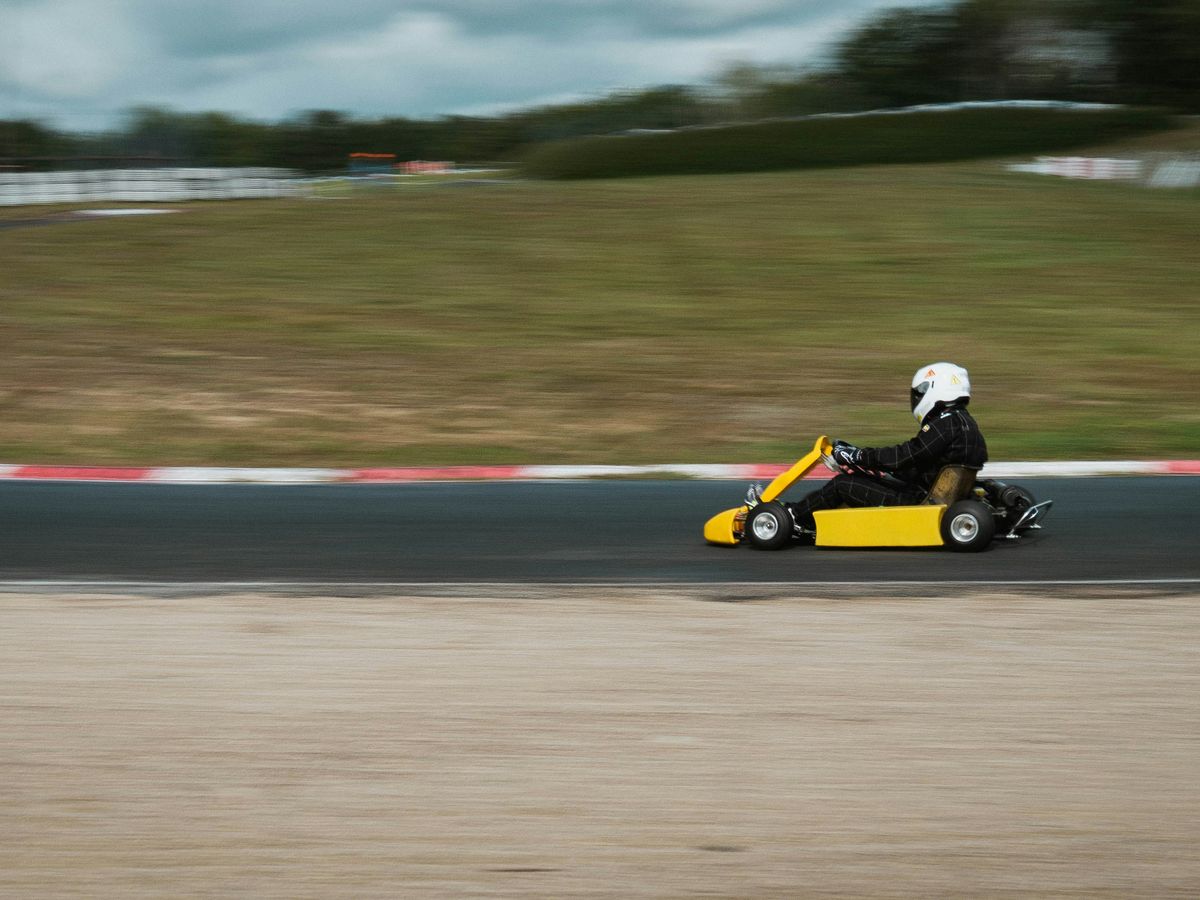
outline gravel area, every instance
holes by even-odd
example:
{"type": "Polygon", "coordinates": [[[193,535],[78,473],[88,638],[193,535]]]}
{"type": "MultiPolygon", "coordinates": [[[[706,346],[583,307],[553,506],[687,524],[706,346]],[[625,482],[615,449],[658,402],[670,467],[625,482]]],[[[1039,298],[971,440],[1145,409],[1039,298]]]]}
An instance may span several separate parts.
{"type": "Polygon", "coordinates": [[[1030,594],[890,598],[777,596],[741,603],[707,602],[686,591],[592,591],[490,597],[70,596],[9,592],[0,600],[0,897],[662,897],[935,896],[1195,897],[1200,886],[1200,595],[1030,594]]]}

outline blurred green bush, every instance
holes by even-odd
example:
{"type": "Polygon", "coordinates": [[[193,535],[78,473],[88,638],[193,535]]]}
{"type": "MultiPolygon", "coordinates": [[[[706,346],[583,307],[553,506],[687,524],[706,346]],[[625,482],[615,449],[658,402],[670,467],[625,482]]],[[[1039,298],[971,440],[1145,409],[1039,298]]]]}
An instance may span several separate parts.
{"type": "Polygon", "coordinates": [[[540,145],[523,160],[524,173],[536,178],[565,179],[746,172],[819,167],[919,163],[1058,151],[1171,127],[1171,116],[1156,110],[1132,108],[1093,110],[1019,108],[970,109],[819,118],[648,133],[632,133],[561,141],[540,145]]]}

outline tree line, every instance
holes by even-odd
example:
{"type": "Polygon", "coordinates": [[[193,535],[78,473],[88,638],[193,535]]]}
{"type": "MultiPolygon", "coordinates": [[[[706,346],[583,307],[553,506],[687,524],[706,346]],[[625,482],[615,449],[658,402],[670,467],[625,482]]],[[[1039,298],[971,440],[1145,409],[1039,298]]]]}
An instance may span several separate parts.
{"type": "Polygon", "coordinates": [[[947,5],[883,10],[865,21],[830,48],[822,64],[807,67],[739,65],[728,68],[706,84],[661,86],[486,117],[448,116],[431,120],[392,117],[362,120],[334,110],[313,110],[273,123],[251,121],[221,112],[183,113],[155,107],[133,108],[120,128],[101,134],[70,134],[33,121],[0,121],[0,160],[29,168],[52,168],[70,164],[117,165],[279,166],[309,172],[343,172],[349,152],[395,153],[398,159],[495,162],[519,159],[533,144],[588,135],[663,129],[963,100],[1045,99],[1150,105],[1181,112],[1200,113],[1200,2],[1192,0],[961,0],[947,5]]]}

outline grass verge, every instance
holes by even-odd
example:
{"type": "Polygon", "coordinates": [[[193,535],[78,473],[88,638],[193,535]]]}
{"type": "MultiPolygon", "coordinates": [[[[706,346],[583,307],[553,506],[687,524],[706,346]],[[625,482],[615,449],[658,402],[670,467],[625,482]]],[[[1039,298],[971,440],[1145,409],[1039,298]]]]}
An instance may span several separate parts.
{"type": "MultiPolygon", "coordinates": [[[[1198,193],[1010,174],[995,161],[705,177],[484,185],[371,192],[329,202],[294,200],[193,204],[178,215],[73,222],[0,232],[0,305],[6,348],[0,360],[0,460],[20,462],[303,465],[614,462],[628,463],[786,460],[821,431],[865,443],[901,440],[915,428],[907,412],[908,378],[923,363],[947,357],[970,367],[993,458],[1195,456],[1200,445],[1199,280],[1195,264],[1198,193]]],[[[4,216],[44,216],[45,210],[9,211],[4,216]]]]}

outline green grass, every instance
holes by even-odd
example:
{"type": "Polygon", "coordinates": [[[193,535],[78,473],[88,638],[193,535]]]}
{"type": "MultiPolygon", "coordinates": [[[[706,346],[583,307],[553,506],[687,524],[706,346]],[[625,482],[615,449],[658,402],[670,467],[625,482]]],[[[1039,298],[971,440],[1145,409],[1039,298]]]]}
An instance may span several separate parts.
{"type": "MultiPolygon", "coordinates": [[[[719,176],[417,188],[369,192],[340,200],[192,204],[180,215],[81,222],[0,232],[0,315],[6,344],[0,363],[0,462],[313,465],[787,460],[822,432],[865,443],[898,442],[916,429],[907,412],[908,379],[919,364],[948,357],[970,368],[976,392],[973,406],[997,459],[1200,456],[1200,284],[1195,251],[1200,214],[1199,193],[1009,174],[996,162],[719,176]]],[[[45,215],[45,210],[3,211],[3,218],[45,215]]]]}

